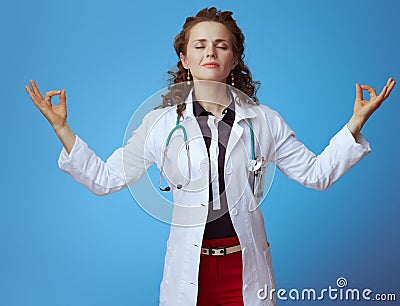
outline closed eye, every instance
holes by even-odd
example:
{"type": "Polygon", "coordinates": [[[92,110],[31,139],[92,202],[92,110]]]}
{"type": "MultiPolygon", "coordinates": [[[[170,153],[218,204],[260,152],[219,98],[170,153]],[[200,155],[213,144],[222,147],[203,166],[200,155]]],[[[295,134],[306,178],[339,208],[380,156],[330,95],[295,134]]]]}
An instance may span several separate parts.
{"type": "MultiPolygon", "coordinates": [[[[228,48],[224,46],[218,46],[216,47],[224,50],[227,50],[228,48]]],[[[195,49],[202,49],[206,47],[203,46],[196,46],[195,49]]]]}

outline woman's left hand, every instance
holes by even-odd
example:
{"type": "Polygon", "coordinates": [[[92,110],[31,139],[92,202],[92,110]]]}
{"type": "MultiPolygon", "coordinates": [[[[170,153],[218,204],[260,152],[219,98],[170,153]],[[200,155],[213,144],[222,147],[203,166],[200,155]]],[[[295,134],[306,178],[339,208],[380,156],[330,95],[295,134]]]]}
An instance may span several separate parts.
{"type": "Polygon", "coordinates": [[[378,96],[376,94],[376,90],[368,85],[361,85],[356,82],[356,97],[354,105],[354,110],[353,115],[347,125],[354,137],[356,137],[360,131],[362,127],[372,114],[380,107],[383,102],[390,94],[393,88],[396,83],[393,78],[389,78],[386,84],[378,96]],[[367,90],[370,96],[370,100],[364,100],[363,95],[363,90],[367,90]]]}

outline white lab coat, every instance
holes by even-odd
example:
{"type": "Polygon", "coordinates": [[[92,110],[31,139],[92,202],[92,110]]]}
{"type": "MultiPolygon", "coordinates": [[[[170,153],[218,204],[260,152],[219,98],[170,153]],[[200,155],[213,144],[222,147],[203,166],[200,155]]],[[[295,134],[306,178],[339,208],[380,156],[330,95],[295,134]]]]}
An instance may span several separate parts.
{"type": "MultiPolygon", "coordinates": [[[[275,301],[258,299],[257,293],[261,288],[275,288],[275,284],[269,244],[266,234],[262,215],[249,183],[247,165],[250,156],[251,148],[249,127],[245,119],[251,119],[256,140],[256,154],[264,156],[268,162],[273,162],[285,175],[307,187],[319,190],[326,189],[363,157],[371,151],[370,146],[360,133],[355,140],[346,125],[331,139],[329,144],[321,154],[316,156],[297,140],[294,133],[276,111],[264,105],[255,106],[239,101],[235,106],[235,118],[228,144],[225,161],[225,178],[227,199],[231,219],[242,247],[243,277],[243,297],[245,306],[275,305],[275,301]]],[[[190,144],[190,149],[193,183],[194,188],[189,192],[177,189],[171,184],[171,190],[174,201],[174,210],[166,252],[163,276],[160,288],[160,305],[169,306],[196,306],[201,243],[208,211],[208,188],[197,188],[203,186],[208,186],[208,159],[207,150],[197,121],[193,114],[193,105],[189,94],[180,124],[186,128],[190,144]]],[[[70,154],[63,148],[60,154],[58,163],[60,168],[97,195],[104,195],[115,192],[132,184],[139,180],[151,164],[155,163],[160,167],[164,143],[169,131],[176,125],[176,107],[167,107],[149,112],[144,118],[141,124],[124,147],[118,149],[104,162],[96,155],[78,135],[70,154]]],[[[184,149],[178,155],[178,161],[165,165],[165,170],[170,172],[168,178],[173,182],[175,173],[173,169],[180,169],[184,172],[187,161],[184,149]],[[179,162],[181,168],[175,163],[179,162]]],[[[210,150],[210,158],[216,160],[218,154],[217,150],[210,150]]],[[[174,151],[173,143],[170,150],[174,151]]]]}

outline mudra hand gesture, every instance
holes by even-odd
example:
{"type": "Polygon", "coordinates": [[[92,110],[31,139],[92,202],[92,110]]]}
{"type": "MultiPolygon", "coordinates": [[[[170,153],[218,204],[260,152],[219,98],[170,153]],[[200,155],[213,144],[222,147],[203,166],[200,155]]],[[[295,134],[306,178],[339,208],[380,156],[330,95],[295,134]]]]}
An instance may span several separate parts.
{"type": "Polygon", "coordinates": [[[372,114],[380,107],[383,102],[390,94],[393,88],[396,83],[393,78],[389,78],[386,84],[378,96],[376,94],[376,90],[368,85],[361,85],[356,82],[356,97],[354,105],[354,111],[353,115],[348,124],[348,128],[352,133],[355,137],[359,133],[362,127],[372,114]],[[370,96],[370,100],[364,100],[363,95],[363,90],[367,90],[370,96]]]}
{"type": "Polygon", "coordinates": [[[25,85],[25,88],[34,104],[41,112],[46,118],[53,127],[54,129],[61,128],[65,125],[67,116],[66,105],[66,100],[65,89],[61,90],[53,90],[46,92],[45,97],[43,97],[33,80],[30,80],[30,82],[32,89],[29,86],[25,85]],[[58,105],[53,105],[51,102],[52,97],[56,95],[60,95],[60,100],[58,105]]]}

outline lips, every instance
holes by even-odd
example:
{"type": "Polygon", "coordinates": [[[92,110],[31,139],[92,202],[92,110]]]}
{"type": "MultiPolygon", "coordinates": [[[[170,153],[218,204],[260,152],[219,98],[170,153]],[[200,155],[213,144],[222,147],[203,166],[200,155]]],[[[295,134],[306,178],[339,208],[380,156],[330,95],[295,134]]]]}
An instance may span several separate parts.
{"type": "Polygon", "coordinates": [[[214,68],[219,67],[219,64],[215,62],[210,62],[203,65],[203,66],[207,68],[214,68]]]}

